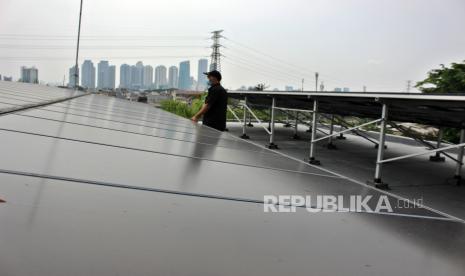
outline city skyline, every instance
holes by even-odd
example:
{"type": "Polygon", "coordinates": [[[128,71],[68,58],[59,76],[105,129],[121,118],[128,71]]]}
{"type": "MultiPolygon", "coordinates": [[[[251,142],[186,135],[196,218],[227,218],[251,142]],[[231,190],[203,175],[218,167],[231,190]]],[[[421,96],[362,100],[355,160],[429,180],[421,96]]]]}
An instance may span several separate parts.
{"type": "MultiPolygon", "coordinates": [[[[155,68],[150,65],[144,65],[144,61],[138,61],[135,65],[131,65],[124,63],[119,66],[119,76],[117,77],[116,65],[111,65],[111,61],[105,60],[99,61],[96,68],[93,61],[87,59],[79,66],[78,82],[81,87],[91,89],[112,89],[119,88],[139,90],[140,89],[155,89],[178,88],[179,78],[182,78],[182,87],[186,90],[193,90],[202,91],[207,88],[206,78],[204,73],[208,67],[208,59],[202,59],[198,60],[198,65],[197,79],[191,75],[190,64],[188,60],[180,62],[179,67],[183,67],[182,74],[179,74],[178,66],[173,65],[168,68],[164,65],[157,65],[155,68]],[[115,81],[119,78],[119,82],[115,81]]],[[[68,87],[74,87],[75,79],[75,65],[68,69],[68,82],[64,81],[68,87]]]]}

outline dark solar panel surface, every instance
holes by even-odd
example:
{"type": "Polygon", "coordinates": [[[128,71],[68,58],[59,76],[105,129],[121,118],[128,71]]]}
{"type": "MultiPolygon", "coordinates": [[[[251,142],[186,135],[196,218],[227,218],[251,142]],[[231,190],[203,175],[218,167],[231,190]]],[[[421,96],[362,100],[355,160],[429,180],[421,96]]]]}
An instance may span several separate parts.
{"type": "MultiPolygon", "coordinates": [[[[73,100],[11,114],[0,116],[0,198],[7,202],[0,204],[0,275],[309,275],[464,275],[465,228],[463,223],[426,208],[395,208],[395,214],[341,213],[309,213],[299,207],[297,213],[263,213],[263,195],[371,195],[375,198],[386,194],[345,178],[253,145],[225,133],[221,133],[147,105],[96,95],[88,95],[73,100]]],[[[0,101],[17,104],[72,95],[73,91],[9,83],[7,94],[0,81],[0,101]]],[[[397,197],[389,196],[392,205],[397,206],[397,197]]]]}

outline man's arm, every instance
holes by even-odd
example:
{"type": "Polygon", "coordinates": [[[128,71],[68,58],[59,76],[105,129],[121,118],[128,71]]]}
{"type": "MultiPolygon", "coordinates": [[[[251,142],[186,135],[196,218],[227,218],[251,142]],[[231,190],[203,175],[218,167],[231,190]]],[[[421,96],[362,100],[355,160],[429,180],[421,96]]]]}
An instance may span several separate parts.
{"type": "Polygon", "coordinates": [[[193,122],[198,122],[198,121],[202,115],[203,115],[208,111],[209,107],[210,107],[208,103],[204,103],[202,107],[191,119],[193,122]]]}

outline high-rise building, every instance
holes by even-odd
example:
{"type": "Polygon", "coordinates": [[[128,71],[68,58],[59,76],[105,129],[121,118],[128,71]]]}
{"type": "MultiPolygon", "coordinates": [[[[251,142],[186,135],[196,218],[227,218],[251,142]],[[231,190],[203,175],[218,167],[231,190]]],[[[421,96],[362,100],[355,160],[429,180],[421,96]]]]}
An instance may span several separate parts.
{"type": "Polygon", "coordinates": [[[194,77],[191,76],[190,79],[190,90],[195,91],[198,89],[198,84],[194,77]]]}
{"type": "Polygon", "coordinates": [[[122,88],[128,89],[132,88],[131,85],[132,84],[131,77],[131,66],[127,64],[122,64],[120,67],[120,83],[119,87],[122,88]]]}
{"type": "Polygon", "coordinates": [[[131,77],[130,76],[131,81],[130,88],[133,89],[139,89],[140,75],[138,74],[138,70],[136,66],[134,65],[133,65],[130,67],[131,77]]]}
{"type": "Polygon", "coordinates": [[[175,66],[171,66],[170,68],[169,66],[168,83],[168,88],[178,88],[178,68],[175,66]]]}
{"type": "Polygon", "coordinates": [[[115,81],[116,67],[114,66],[110,66],[108,61],[100,61],[98,65],[98,70],[97,68],[98,73],[97,88],[102,89],[114,89],[115,87],[115,81]]]}
{"type": "Polygon", "coordinates": [[[184,61],[180,63],[179,70],[179,81],[178,83],[179,89],[187,90],[191,89],[191,85],[190,66],[190,62],[188,61],[184,61]]]}
{"type": "Polygon", "coordinates": [[[76,81],[76,66],[74,66],[69,69],[69,80],[68,87],[73,88],[75,87],[76,81]]]}
{"type": "Polygon", "coordinates": [[[109,62],[107,61],[101,61],[98,63],[97,76],[97,87],[98,89],[102,89],[106,88],[105,85],[108,74],[109,62]]]}
{"type": "Polygon", "coordinates": [[[287,85],[289,86],[285,86],[285,91],[293,91],[293,89],[294,91],[293,86],[291,86],[287,85]]]}
{"type": "Polygon", "coordinates": [[[144,65],[143,78],[143,87],[146,89],[151,89],[153,86],[153,76],[154,74],[153,67],[149,65],[145,66],[144,65]]]}
{"type": "Polygon", "coordinates": [[[131,82],[132,80],[131,88],[136,90],[144,88],[143,87],[144,80],[143,82],[144,74],[144,66],[142,62],[140,61],[138,62],[137,62],[135,66],[131,66],[131,82]]]}
{"type": "Polygon", "coordinates": [[[20,81],[22,82],[29,83],[39,83],[38,76],[38,69],[34,67],[30,67],[30,68],[23,66],[21,68],[21,77],[20,81]]]}
{"type": "Polygon", "coordinates": [[[198,72],[197,85],[197,89],[195,90],[201,91],[205,90],[207,87],[207,76],[202,73],[207,72],[208,68],[208,60],[206,59],[200,59],[198,62],[198,72]]]}
{"type": "Polygon", "coordinates": [[[115,89],[116,85],[116,66],[112,65],[113,66],[109,66],[108,71],[107,80],[106,78],[105,88],[111,89],[115,89]]]}
{"type": "Polygon", "coordinates": [[[167,70],[165,66],[161,65],[155,68],[155,85],[157,89],[160,89],[167,88],[167,70]]]}
{"type": "Polygon", "coordinates": [[[96,78],[95,74],[96,74],[95,70],[95,66],[91,60],[85,60],[83,64],[82,63],[81,76],[81,86],[90,89],[95,89],[95,87],[96,81],[95,83],[96,78]]]}

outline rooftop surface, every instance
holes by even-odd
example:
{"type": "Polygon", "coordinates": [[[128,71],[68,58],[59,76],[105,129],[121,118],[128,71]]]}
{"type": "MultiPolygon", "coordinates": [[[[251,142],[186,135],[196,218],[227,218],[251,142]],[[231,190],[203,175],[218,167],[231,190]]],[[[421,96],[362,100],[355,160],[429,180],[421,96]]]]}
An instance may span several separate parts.
{"type": "MultiPolygon", "coordinates": [[[[0,275],[310,275],[464,275],[465,225],[463,221],[445,212],[422,206],[402,208],[403,199],[397,195],[378,190],[344,175],[327,170],[244,141],[229,133],[221,133],[144,104],[91,94],[71,100],[0,116],[0,151],[5,158],[0,159],[0,198],[7,202],[0,203],[0,275]],[[265,195],[339,195],[347,199],[352,195],[386,196],[394,207],[394,213],[321,212],[311,213],[300,207],[295,213],[265,213],[263,200],[265,195]]],[[[0,82],[0,101],[6,109],[32,101],[44,101],[72,95],[73,91],[11,83],[0,82]]]]}

